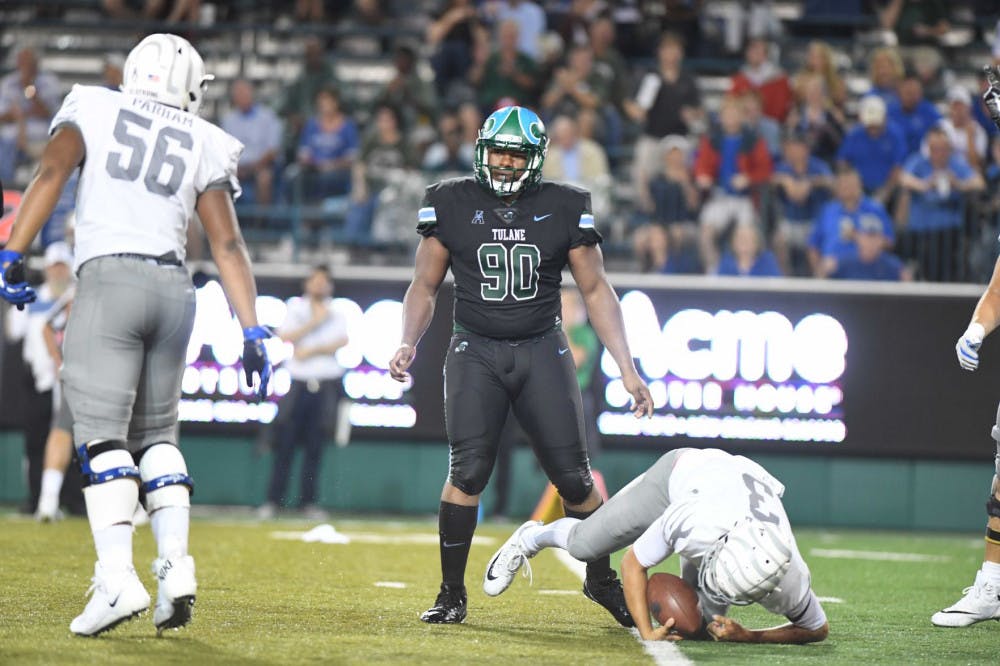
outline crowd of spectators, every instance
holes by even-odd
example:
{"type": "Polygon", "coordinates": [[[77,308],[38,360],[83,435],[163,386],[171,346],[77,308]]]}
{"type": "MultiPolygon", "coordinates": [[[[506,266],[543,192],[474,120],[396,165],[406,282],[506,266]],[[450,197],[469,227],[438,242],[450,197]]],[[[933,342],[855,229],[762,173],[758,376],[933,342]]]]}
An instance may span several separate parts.
{"type": "MultiPolygon", "coordinates": [[[[638,270],[665,273],[943,280],[969,279],[969,244],[982,243],[984,223],[995,227],[996,207],[986,190],[1000,181],[1000,142],[980,103],[981,84],[974,71],[948,71],[938,50],[953,24],[949,6],[940,2],[803,2],[805,12],[866,16],[883,37],[862,52],[798,37],[798,52],[768,3],[736,3],[738,10],[720,19],[700,0],[608,3],[601,0],[445,0],[425,18],[423,42],[387,39],[381,28],[391,24],[399,3],[362,0],[347,4],[302,0],[288,6],[295,21],[372,28],[374,48],[393,73],[364,108],[351,105],[334,68],[344,43],[317,34],[303,38],[302,68],[277,99],[260,100],[250,79],[231,81],[229,102],[216,121],[247,146],[240,164],[244,211],[297,202],[323,210],[340,243],[359,247],[400,238],[410,218],[394,219],[431,179],[470,173],[476,132],[486,114],[509,103],[534,107],[546,121],[551,140],[544,176],[591,189],[600,220],[622,220],[617,245],[631,250],[638,270]],[[708,60],[715,79],[728,78],[723,90],[705,88],[702,66],[708,60]]],[[[60,95],[60,82],[39,67],[36,53],[27,47],[16,54],[15,69],[0,82],[0,179],[12,182],[17,164],[35,159],[60,95]]],[[[197,20],[198,2],[149,3],[141,10],[169,20],[197,20]]],[[[105,9],[117,18],[130,16],[128,3],[106,1],[105,9]]],[[[106,85],[117,86],[112,70],[106,85]]]]}

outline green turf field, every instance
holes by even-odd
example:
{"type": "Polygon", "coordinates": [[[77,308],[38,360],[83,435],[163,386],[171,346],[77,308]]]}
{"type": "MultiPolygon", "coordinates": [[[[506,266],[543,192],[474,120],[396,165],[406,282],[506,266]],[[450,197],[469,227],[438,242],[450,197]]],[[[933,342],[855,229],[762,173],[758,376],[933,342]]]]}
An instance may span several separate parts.
{"type": "MultiPolygon", "coordinates": [[[[427,626],[417,617],[434,599],[438,577],[435,521],[360,521],[344,517],[330,521],[354,540],[348,545],[313,544],[273,537],[276,531],[292,533],[312,526],[290,521],[267,523],[197,519],[192,526],[191,545],[198,566],[199,590],[193,625],[157,639],[148,614],[95,639],[72,638],[67,625],[83,607],[94,559],[87,522],[76,518],[53,525],[38,525],[23,517],[0,517],[0,664],[120,664],[451,663],[557,663],[590,664],[654,663],[631,633],[618,627],[605,611],[579,594],[579,579],[549,551],[533,559],[534,585],[521,578],[500,598],[486,598],[478,587],[486,561],[515,525],[487,523],[480,527],[470,560],[470,616],[462,626],[427,626]]],[[[982,537],[799,530],[799,547],[810,566],[817,595],[843,600],[825,605],[832,629],[827,642],[808,646],[763,646],[684,642],[679,646],[683,656],[697,664],[865,664],[996,664],[1000,624],[990,622],[963,630],[936,629],[929,624],[930,613],[953,602],[972,578],[982,555],[982,537]],[[852,551],[903,554],[903,561],[831,558],[860,554],[852,551]]],[[[147,569],[155,551],[147,526],[136,535],[136,566],[155,600],[155,584],[147,569]]],[[[732,615],[752,628],[776,623],[777,618],[753,607],[736,609],[732,615]]]]}

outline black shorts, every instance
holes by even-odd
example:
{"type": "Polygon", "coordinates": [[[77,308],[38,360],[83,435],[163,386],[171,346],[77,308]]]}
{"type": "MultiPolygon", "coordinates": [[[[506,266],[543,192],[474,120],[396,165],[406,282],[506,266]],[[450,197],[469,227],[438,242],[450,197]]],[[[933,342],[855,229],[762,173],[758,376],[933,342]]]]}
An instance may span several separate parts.
{"type": "Polygon", "coordinates": [[[510,408],[528,435],[542,468],[567,502],[574,504],[583,502],[592,487],[580,391],[577,383],[575,365],[565,336],[561,330],[556,329],[542,336],[522,341],[497,340],[466,332],[452,336],[445,364],[445,418],[450,447],[450,483],[466,494],[479,495],[488,481],[496,458],[501,430],[510,408]]]}

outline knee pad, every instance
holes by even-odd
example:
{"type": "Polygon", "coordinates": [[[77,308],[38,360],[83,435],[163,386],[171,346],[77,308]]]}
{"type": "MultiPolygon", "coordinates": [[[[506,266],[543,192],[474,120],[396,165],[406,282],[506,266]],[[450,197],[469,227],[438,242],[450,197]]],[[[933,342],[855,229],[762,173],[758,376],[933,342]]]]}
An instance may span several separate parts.
{"type": "Polygon", "coordinates": [[[131,455],[125,448],[124,441],[96,440],[76,447],[83,480],[85,502],[91,527],[95,532],[113,525],[131,523],[138,496],[137,484],[140,480],[140,474],[131,455]]]}
{"type": "Polygon", "coordinates": [[[580,504],[586,500],[590,493],[593,487],[593,478],[588,474],[584,477],[575,472],[566,472],[550,479],[557,490],[564,503],[571,504],[580,504]]]}
{"type": "Polygon", "coordinates": [[[193,493],[193,481],[189,475],[183,455],[175,445],[166,443],[158,443],[145,448],[141,453],[139,459],[139,468],[142,484],[141,488],[146,508],[149,513],[165,507],[190,507],[190,497],[193,493]]]}
{"type": "Polygon", "coordinates": [[[465,456],[457,460],[453,457],[448,479],[451,484],[466,494],[474,496],[482,493],[488,482],[493,466],[493,461],[483,456],[465,456]]]}

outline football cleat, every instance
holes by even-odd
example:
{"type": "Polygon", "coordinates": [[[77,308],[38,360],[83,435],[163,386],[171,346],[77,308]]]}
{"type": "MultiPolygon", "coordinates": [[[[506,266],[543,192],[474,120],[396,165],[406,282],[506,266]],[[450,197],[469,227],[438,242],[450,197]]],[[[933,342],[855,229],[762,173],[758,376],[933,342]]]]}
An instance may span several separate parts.
{"type": "Polygon", "coordinates": [[[988,620],[1000,620],[1000,589],[989,581],[983,571],[978,571],[976,577],[974,585],[963,590],[963,596],[957,603],[934,614],[931,619],[933,624],[940,627],[964,627],[988,620]]]}
{"type": "Polygon", "coordinates": [[[622,586],[613,570],[609,575],[600,579],[588,579],[584,581],[583,592],[586,597],[599,604],[609,611],[618,623],[624,627],[634,627],[634,622],[628,610],[622,586]]]}
{"type": "Polygon", "coordinates": [[[197,587],[194,560],[188,555],[174,558],[158,558],[153,562],[152,569],[158,580],[158,595],[153,617],[153,621],[159,636],[166,629],[182,627],[190,622],[195,601],[197,587]]]}
{"type": "Polygon", "coordinates": [[[497,596],[503,592],[510,586],[523,564],[526,570],[526,575],[531,579],[531,570],[527,560],[534,555],[529,554],[521,542],[521,535],[527,527],[542,525],[542,521],[527,521],[518,528],[492,557],[485,572],[483,582],[483,591],[490,596],[497,596]]]}
{"type": "Polygon", "coordinates": [[[424,612],[420,618],[423,622],[435,624],[448,624],[461,623],[465,620],[467,612],[467,595],[464,586],[452,586],[442,583],[440,590],[433,607],[424,612]]]}
{"type": "Polygon", "coordinates": [[[92,595],[83,612],[71,622],[70,628],[73,633],[82,636],[95,636],[137,616],[149,608],[150,596],[142,584],[132,566],[119,571],[106,571],[99,562],[96,564],[91,586],[87,593],[92,595]]]}

